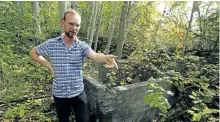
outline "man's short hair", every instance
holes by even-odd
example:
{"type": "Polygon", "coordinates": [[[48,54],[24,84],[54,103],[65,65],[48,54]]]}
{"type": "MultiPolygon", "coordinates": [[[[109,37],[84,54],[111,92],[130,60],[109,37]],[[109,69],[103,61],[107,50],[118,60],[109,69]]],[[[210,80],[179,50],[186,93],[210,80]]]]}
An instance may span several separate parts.
{"type": "Polygon", "coordinates": [[[76,11],[72,9],[71,10],[67,10],[64,14],[64,16],[62,20],[66,21],[64,20],[66,20],[66,16],[69,14],[76,15],[80,17],[81,20],[81,18],[80,14],[76,11]]]}

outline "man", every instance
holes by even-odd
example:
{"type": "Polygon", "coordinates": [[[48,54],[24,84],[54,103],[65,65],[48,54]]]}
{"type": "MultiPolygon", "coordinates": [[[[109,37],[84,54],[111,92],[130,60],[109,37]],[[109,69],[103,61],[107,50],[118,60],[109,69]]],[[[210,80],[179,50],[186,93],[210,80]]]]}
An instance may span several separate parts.
{"type": "Polygon", "coordinates": [[[59,37],[52,39],[50,39],[35,47],[29,52],[33,60],[46,67],[47,67],[54,76],[53,83],[53,89],[52,91],[56,108],[58,118],[60,122],[68,122],[71,109],[72,108],[74,109],[76,122],[85,122],[89,121],[88,109],[88,105],[86,96],[84,90],[83,78],[82,73],[82,69],[84,57],[87,57],[97,62],[106,64],[105,67],[111,69],[117,66],[115,60],[117,57],[113,55],[106,55],[99,53],[94,52],[87,44],[82,42],[78,40],[77,35],[79,31],[81,22],[81,17],[75,10],[69,10],[64,13],[64,17],[61,22],[61,26],[64,27],[64,33],[59,37]],[[52,59],[52,63],[48,62],[42,55],[48,55],[52,59]]]}

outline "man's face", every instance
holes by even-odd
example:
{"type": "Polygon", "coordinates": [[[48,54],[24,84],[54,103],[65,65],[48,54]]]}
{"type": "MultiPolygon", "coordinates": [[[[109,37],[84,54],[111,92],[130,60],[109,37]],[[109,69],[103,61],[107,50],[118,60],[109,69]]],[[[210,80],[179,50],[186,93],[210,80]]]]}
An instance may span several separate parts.
{"type": "Polygon", "coordinates": [[[65,34],[70,38],[71,38],[75,37],[78,33],[80,28],[81,20],[79,16],[77,15],[67,14],[66,16],[66,20],[62,20],[62,24],[64,28],[65,34]]]}

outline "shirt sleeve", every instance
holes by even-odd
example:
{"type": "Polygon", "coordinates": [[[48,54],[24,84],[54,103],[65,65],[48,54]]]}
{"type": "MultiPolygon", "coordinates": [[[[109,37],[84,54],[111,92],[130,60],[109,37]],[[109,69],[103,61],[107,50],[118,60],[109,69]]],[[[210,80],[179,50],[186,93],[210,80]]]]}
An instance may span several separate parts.
{"type": "Polygon", "coordinates": [[[86,57],[88,57],[89,52],[93,50],[92,49],[88,44],[84,43],[82,47],[83,52],[83,56],[86,57]]]}
{"type": "Polygon", "coordinates": [[[49,57],[49,40],[46,41],[42,43],[36,47],[37,49],[37,53],[40,55],[48,55],[49,57]]]}

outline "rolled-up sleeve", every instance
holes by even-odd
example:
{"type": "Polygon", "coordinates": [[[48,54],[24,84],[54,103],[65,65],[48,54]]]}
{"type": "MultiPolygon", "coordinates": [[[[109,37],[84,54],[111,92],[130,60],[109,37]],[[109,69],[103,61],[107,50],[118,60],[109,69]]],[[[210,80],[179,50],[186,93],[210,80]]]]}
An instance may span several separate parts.
{"type": "Polygon", "coordinates": [[[88,44],[84,43],[83,42],[82,48],[83,52],[83,56],[86,57],[88,57],[89,52],[93,50],[92,49],[88,44]]]}
{"type": "Polygon", "coordinates": [[[50,53],[49,52],[49,40],[46,41],[42,43],[36,47],[37,49],[37,53],[40,55],[48,55],[48,57],[50,53]]]}

